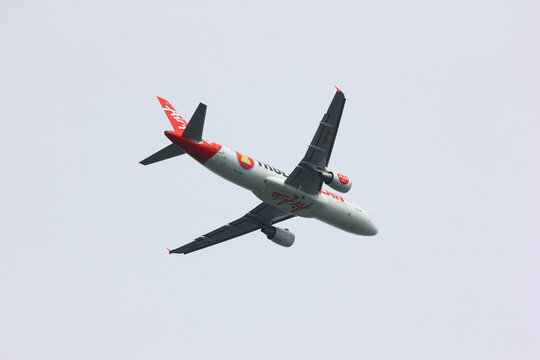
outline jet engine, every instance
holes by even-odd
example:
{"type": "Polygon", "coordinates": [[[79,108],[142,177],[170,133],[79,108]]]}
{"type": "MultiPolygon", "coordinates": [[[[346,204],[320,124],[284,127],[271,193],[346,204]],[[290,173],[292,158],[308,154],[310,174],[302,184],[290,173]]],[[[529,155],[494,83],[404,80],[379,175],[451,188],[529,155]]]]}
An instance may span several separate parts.
{"type": "Polygon", "coordinates": [[[295,239],[295,235],[287,229],[280,228],[271,226],[273,227],[263,227],[261,230],[267,237],[269,239],[280,246],[289,247],[293,245],[295,239]]]}
{"type": "Polygon", "coordinates": [[[333,189],[340,192],[345,193],[349,191],[352,187],[352,183],[349,178],[341,174],[335,173],[328,171],[321,172],[324,183],[333,189]]]}

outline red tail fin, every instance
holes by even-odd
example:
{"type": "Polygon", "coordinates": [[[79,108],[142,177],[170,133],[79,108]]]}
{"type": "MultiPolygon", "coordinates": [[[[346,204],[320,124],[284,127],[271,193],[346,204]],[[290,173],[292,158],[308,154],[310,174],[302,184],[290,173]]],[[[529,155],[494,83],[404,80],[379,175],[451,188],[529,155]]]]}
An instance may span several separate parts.
{"type": "Polygon", "coordinates": [[[169,102],[163,98],[157,97],[170,122],[175,131],[182,134],[187,125],[187,123],[180,114],[177,113],[177,112],[169,102]]]}

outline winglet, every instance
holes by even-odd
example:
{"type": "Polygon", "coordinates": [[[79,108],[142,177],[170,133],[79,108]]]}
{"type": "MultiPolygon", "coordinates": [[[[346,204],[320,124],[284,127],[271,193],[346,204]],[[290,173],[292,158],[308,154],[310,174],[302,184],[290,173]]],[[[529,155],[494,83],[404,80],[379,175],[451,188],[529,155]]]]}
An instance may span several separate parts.
{"type": "Polygon", "coordinates": [[[172,252],[168,247],[167,249],[169,254],[172,254],[172,252]]]}
{"type": "Polygon", "coordinates": [[[335,88],[336,88],[338,92],[342,92],[336,85],[335,88]]]}

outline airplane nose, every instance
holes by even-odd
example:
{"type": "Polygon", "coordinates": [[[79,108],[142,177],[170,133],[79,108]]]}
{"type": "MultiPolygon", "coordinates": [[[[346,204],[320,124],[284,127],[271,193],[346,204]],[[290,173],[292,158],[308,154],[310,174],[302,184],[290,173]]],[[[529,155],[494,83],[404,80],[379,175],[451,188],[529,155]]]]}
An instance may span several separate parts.
{"type": "Polygon", "coordinates": [[[368,230],[369,228],[368,233],[367,235],[372,236],[376,235],[378,233],[378,229],[374,223],[370,221],[369,223],[368,230]]]}
{"type": "Polygon", "coordinates": [[[367,216],[366,215],[363,219],[362,224],[362,235],[369,236],[373,236],[377,234],[378,233],[378,229],[371,219],[367,216]]]}

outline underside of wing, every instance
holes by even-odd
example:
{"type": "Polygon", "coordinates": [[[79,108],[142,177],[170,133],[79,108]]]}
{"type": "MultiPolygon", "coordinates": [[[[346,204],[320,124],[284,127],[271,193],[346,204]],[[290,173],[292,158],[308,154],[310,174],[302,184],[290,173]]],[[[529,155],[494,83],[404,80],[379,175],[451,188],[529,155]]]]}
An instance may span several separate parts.
{"type": "Polygon", "coordinates": [[[315,194],[321,191],[323,180],[320,172],[325,171],[330,159],[331,154],[339,127],[340,122],[346,99],[342,91],[338,89],[326,113],[323,117],[303,159],[292,172],[286,180],[286,183],[310,194],[315,194]]]}
{"type": "Polygon", "coordinates": [[[172,253],[176,253],[185,254],[211,246],[240,236],[271,225],[285,220],[295,216],[286,213],[270,205],[262,203],[240,218],[232,222],[206,234],[185,245],[170,251],[172,253]]]}

